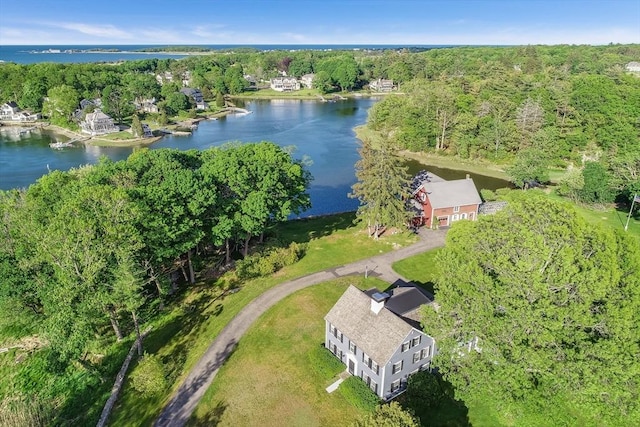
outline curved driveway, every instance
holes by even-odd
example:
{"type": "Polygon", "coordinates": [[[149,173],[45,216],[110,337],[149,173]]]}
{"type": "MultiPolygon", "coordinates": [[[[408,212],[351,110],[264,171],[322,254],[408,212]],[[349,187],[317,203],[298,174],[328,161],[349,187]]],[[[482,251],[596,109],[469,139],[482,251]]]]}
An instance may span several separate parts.
{"type": "Polygon", "coordinates": [[[445,230],[421,230],[421,241],[407,247],[367,259],[312,274],[282,283],[268,290],[253,300],[238,313],[217,336],[194,367],[155,422],[155,427],[181,427],[185,425],[205,392],[212,382],[224,362],[234,349],[236,344],[248,329],[264,312],[287,296],[301,289],[336,278],[352,275],[371,275],[395,285],[408,282],[392,270],[391,265],[397,261],[434,248],[444,245],[445,230]]]}

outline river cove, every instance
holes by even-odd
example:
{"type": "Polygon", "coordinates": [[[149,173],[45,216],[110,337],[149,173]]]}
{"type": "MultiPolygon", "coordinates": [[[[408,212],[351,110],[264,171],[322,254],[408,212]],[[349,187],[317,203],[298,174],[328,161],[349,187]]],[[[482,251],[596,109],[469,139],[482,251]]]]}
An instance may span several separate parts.
{"type": "MultiPolygon", "coordinates": [[[[373,97],[330,102],[295,100],[264,100],[246,101],[244,105],[252,114],[232,114],[217,120],[202,121],[190,136],[168,136],[153,144],[150,148],[205,149],[233,141],[250,142],[271,141],[284,147],[289,146],[295,147],[294,156],[309,162],[309,169],[313,176],[310,191],[312,206],[303,216],[318,215],[357,210],[358,201],[347,197],[355,180],[354,165],[359,158],[358,150],[359,142],[353,129],[366,122],[368,109],[377,101],[373,97]]],[[[56,150],[48,145],[60,137],[48,131],[38,130],[23,132],[18,128],[0,128],[0,190],[27,187],[50,170],[66,170],[83,165],[96,163],[102,155],[115,160],[125,159],[136,148],[128,147],[103,147],[78,143],[72,147],[56,150]]],[[[464,178],[466,171],[427,167],[416,161],[407,161],[410,171],[414,173],[425,167],[446,179],[464,178]]],[[[494,189],[509,186],[507,181],[471,173],[478,188],[494,189]]]]}

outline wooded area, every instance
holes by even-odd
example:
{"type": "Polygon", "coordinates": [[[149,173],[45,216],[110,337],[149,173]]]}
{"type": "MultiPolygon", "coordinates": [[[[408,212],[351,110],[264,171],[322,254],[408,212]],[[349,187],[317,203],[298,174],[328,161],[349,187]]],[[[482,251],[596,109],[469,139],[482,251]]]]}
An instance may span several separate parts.
{"type": "Polygon", "coordinates": [[[446,246],[437,254],[438,273],[435,289],[437,305],[423,308],[425,331],[435,337],[439,350],[434,362],[440,372],[455,387],[455,395],[470,406],[477,405],[489,408],[497,425],[595,425],[606,426],[635,425],[640,422],[640,366],[637,362],[640,349],[640,246],[635,238],[622,232],[589,225],[568,202],[557,202],[540,193],[512,191],[506,210],[479,218],[476,222],[460,222],[448,232],[446,246]]]}
{"type": "MultiPolygon", "coordinates": [[[[265,80],[285,72],[296,77],[314,71],[318,93],[363,90],[371,79],[391,78],[400,88],[370,109],[368,126],[383,137],[384,147],[363,146],[353,195],[364,202],[360,213],[377,237],[380,226],[406,222],[402,193],[406,178],[393,153],[398,150],[431,152],[467,160],[485,160],[504,166],[515,183],[522,188],[549,180],[550,169],[562,172],[558,193],[586,203],[628,202],[640,188],[640,76],[626,71],[625,64],[640,59],[639,45],[445,48],[426,51],[249,51],[216,53],[177,60],[152,59],[114,64],[0,64],[0,102],[15,101],[23,108],[45,113],[52,122],[67,127],[75,126],[72,116],[81,99],[102,98],[104,110],[120,120],[134,113],[133,101],[156,97],[161,111],[149,116],[159,121],[193,108],[176,83],[159,84],[155,76],[167,71],[177,78],[187,71],[209,101],[251,90],[245,75],[265,80]]],[[[155,317],[180,282],[192,283],[205,255],[215,254],[222,266],[235,257],[250,257],[250,247],[275,223],[309,207],[309,172],[285,150],[265,142],[251,145],[236,144],[204,151],[142,150],[117,163],[103,158],[97,165],[45,175],[27,189],[0,193],[0,338],[36,349],[0,387],[0,394],[12,397],[0,403],[0,409],[13,405],[27,418],[68,423],[94,403],[88,390],[97,389],[105,372],[115,372],[124,354],[104,351],[112,342],[136,335],[139,324],[155,317]]],[[[636,241],[587,226],[567,207],[531,196],[513,200],[505,212],[476,223],[463,223],[453,229],[440,261],[444,267],[436,294],[443,311],[429,314],[430,330],[449,355],[461,342],[478,336],[482,353],[472,352],[438,365],[464,399],[494,399],[527,421],[546,413],[613,425],[638,414],[637,349],[639,255],[636,241]],[[515,402],[527,401],[524,414],[515,402]],[[613,406],[619,413],[606,413],[613,406]]],[[[250,276],[262,266],[240,262],[239,272],[250,276]]]]}
{"type": "Polygon", "coordinates": [[[100,163],[65,172],[53,171],[26,189],[0,192],[0,273],[0,337],[17,339],[26,336],[38,336],[43,348],[0,386],[11,398],[6,404],[36,401],[47,407],[56,405],[61,421],[80,408],[64,408],[64,397],[82,384],[73,384],[74,364],[85,365],[92,374],[82,376],[84,380],[97,381],[104,366],[95,359],[95,351],[128,335],[140,333],[140,324],[155,317],[169,295],[175,293],[179,282],[194,283],[194,273],[204,268],[203,257],[218,259],[218,267],[230,263],[230,252],[238,250],[247,256],[252,237],[260,240],[270,226],[308,208],[310,204],[306,191],[310,180],[309,172],[286,151],[272,143],[233,144],[200,152],[163,149],[136,151],[127,160],[115,162],[103,158],[100,163]]]}

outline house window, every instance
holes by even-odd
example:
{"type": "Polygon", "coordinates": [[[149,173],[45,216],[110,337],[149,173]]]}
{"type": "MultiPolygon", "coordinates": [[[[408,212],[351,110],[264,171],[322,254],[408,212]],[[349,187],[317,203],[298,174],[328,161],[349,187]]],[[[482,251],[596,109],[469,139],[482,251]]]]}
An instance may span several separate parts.
{"type": "Polygon", "coordinates": [[[421,359],[424,359],[428,357],[433,356],[433,348],[432,346],[428,346],[421,351],[421,359]]]}
{"type": "Polygon", "coordinates": [[[349,349],[352,353],[356,354],[357,347],[356,346],[352,341],[349,341],[349,349]]]}
{"type": "Polygon", "coordinates": [[[473,220],[474,216],[474,212],[470,212],[469,215],[469,219],[472,220],[473,220]]]}
{"type": "Polygon", "coordinates": [[[400,386],[400,381],[399,379],[391,383],[391,391],[392,393],[398,390],[399,390],[400,386]]]}
{"type": "Polygon", "coordinates": [[[421,360],[421,352],[415,352],[413,356],[413,362],[414,364],[420,360],[421,360]]]}
{"type": "Polygon", "coordinates": [[[364,364],[370,367],[371,367],[371,360],[366,353],[363,352],[362,356],[362,360],[364,364]]]}
{"type": "Polygon", "coordinates": [[[410,347],[410,342],[406,342],[402,344],[401,352],[403,352],[407,351],[410,347]]]}
{"type": "Polygon", "coordinates": [[[460,208],[459,206],[454,206],[453,211],[455,213],[459,212],[460,208]]]}
{"type": "Polygon", "coordinates": [[[375,375],[379,375],[379,367],[377,363],[372,361],[370,368],[373,369],[371,370],[377,374],[375,375]]]}
{"type": "Polygon", "coordinates": [[[336,345],[332,343],[330,346],[330,349],[333,354],[337,356],[337,347],[336,345]]]}
{"type": "Polygon", "coordinates": [[[401,361],[394,364],[392,370],[392,374],[395,374],[401,371],[403,366],[403,361],[401,361]]]}
{"type": "Polygon", "coordinates": [[[453,214],[451,218],[452,223],[453,221],[457,221],[459,218],[459,214],[453,214]]]}
{"type": "Polygon", "coordinates": [[[412,343],[412,347],[414,347],[420,344],[421,340],[421,336],[416,336],[418,337],[413,338],[412,343]]]}
{"type": "Polygon", "coordinates": [[[376,394],[377,394],[377,383],[374,381],[370,381],[370,382],[369,386],[372,391],[376,394]]]}
{"type": "Polygon", "coordinates": [[[461,214],[460,215],[461,219],[467,219],[467,213],[463,213],[461,214]]]}
{"type": "Polygon", "coordinates": [[[334,325],[330,324],[330,334],[334,335],[342,344],[343,341],[343,335],[334,325]]]}

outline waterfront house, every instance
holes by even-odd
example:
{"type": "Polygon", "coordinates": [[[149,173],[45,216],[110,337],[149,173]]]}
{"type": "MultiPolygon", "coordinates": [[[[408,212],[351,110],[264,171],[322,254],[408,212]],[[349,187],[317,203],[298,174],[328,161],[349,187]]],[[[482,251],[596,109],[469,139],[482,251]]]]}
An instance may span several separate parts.
{"type": "Polygon", "coordinates": [[[97,109],[91,113],[87,113],[83,121],[81,121],[80,126],[83,132],[92,135],[99,135],[117,132],[120,130],[118,126],[116,126],[111,118],[99,109],[97,109]]]}
{"type": "Polygon", "coordinates": [[[20,111],[20,109],[17,104],[13,101],[8,101],[10,102],[5,103],[1,106],[0,107],[0,119],[5,120],[12,120],[12,117],[20,111]]]}
{"type": "Polygon", "coordinates": [[[206,110],[208,107],[208,103],[205,102],[202,94],[200,90],[196,88],[190,88],[186,87],[188,88],[183,88],[179,91],[184,94],[195,102],[196,109],[201,110],[206,110]]]}
{"type": "Polygon", "coordinates": [[[361,378],[374,393],[384,400],[392,399],[405,390],[409,376],[421,370],[429,369],[431,360],[436,350],[434,339],[421,330],[419,320],[419,307],[432,301],[423,291],[414,286],[396,287],[390,293],[380,292],[376,289],[362,291],[351,285],[325,316],[325,346],[343,363],[350,374],[361,378]]]}
{"type": "Polygon", "coordinates": [[[395,89],[393,80],[379,78],[370,82],[369,85],[370,90],[378,92],[390,92],[395,89]]]}
{"type": "Polygon", "coordinates": [[[257,81],[255,77],[247,74],[242,77],[247,81],[250,88],[254,88],[257,87],[257,81]]]}
{"type": "Polygon", "coordinates": [[[137,111],[141,111],[147,113],[158,113],[159,109],[156,103],[156,98],[144,98],[146,99],[141,99],[134,101],[134,105],[137,111]]]}
{"type": "Polygon", "coordinates": [[[302,76],[300,79],[301,84],[307,88],[311,89],[313,86],[313,81],[315,77],[315,74],[311,73],[302,76]]]}
{"type": "Polygon", "coordinates": [[[414,180],[412,184],[412,197],[411,202],[417,212],[414,218],[414,225],[424,225],[428,227],[443,226],[450,226],[453,222],[464,219],[473,220],[477,219],[479,207],[482,201],[473,181],[468,175],[465,179],[447,181],[433,174],[426,172],[421,172],[414,180]]]}
{"type": "Polygon", "coordinates": [[[276,91],[283,92],[295,91],[300,90],[300,82],[294,77],[288,77],[282,76],[271,79],[270,84],[271,89],[276,91]]]}
{"type": "Polygon", "coordinates": [[[10,101],[0,106],[0,120],[12,121],[21,122],[27,122],[34,121],[40,118],[40,114],[33,114],[26,111],[22,111],[14,101],[10,101]]]}

